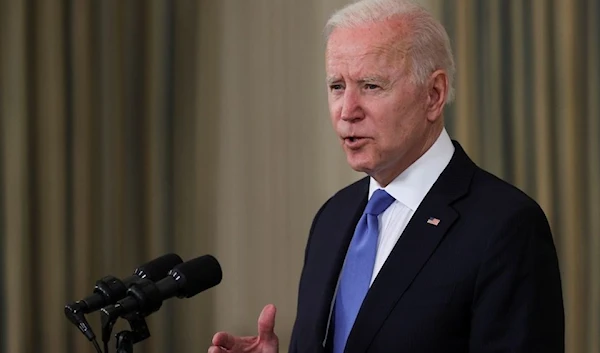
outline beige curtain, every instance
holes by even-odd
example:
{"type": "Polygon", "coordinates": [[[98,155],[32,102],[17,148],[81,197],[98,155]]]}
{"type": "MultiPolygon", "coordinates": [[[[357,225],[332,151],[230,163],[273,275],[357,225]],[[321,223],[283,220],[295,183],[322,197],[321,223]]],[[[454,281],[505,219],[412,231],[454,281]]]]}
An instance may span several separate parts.
{"type": "MultiPolygon", "coordinates": [[[[105,275],[128,276],[138,264],[169,251],[188,259],[208,253],[217,256],[225,273],[222,284],[191,299],[170,301],[148,319],[152,337],[135,349],[144,352],[204,352],[217,329],[252,335],[256,330],[255,320],[263,305],[272,302],[278,306],[277,330],[286,348],[295,312],[297,282],[310,221],[320,204],[339,188],[360,177],[348,168],[327,119],[321,30],[330,12],[349,1],[209,0],[150,1],[146,0],[0,0],[0,273],[0,352],[92,352],[91,346],[61,312],[65,303],[89,295],[96,280],[105,275]]],[[[447,26],[453,40],[458,66],[457,102],[447,112],[448,129],[481,165],[522,188],[538,200],[551,219],[561,258],[567,314],[568,353],[599,352],[600,312],[600,108],[596,96],[600,89],[599,4],[595,1],[460,1],[424,0],[447,26]]],[[[99,337],[99,316],[87,316],[99,337]]],[[[121,322],[115,332],[128,326],[121,322]]]]}
{"type": "MultiPolygon", "coordinates": [[[[256,317],[264,305],[273,301],[280,308],[277,329],[286,348],[295,314],[295,300],[305,241],[313,214],[330,193],[357,177],[347,166],[327,121],[321,29],[328,14],[342,2],[218,1],[76,0],[1,0],[0,5],[1,138],[0,177],[2,184],[0,209],[1,241],[0,352],[74,352],[93,351],[86,339],[63,317],[64,304],[90,294],[96,280],[109,273],[120,277],[129,275],[137,265],[166,252],[176,252],[186,259],[209,253],[218,257],[225,276],[219,286],[188,300],[172,300],[148,319],[152,337],[137,349],[146,352],[194,352],[206,350],[215,331],[225,329],[248,335],[256,331],[256,317]]],[[[100,336],[99,315],[88,315],[96,335],[100,336]]],[[[127,327],[123,322],[114,332],[127,327]]]]}

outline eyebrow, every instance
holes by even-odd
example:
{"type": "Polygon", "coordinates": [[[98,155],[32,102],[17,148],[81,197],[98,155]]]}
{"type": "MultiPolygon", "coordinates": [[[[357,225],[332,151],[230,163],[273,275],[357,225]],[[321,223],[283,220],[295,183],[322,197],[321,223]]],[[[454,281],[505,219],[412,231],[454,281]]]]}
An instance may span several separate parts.
{"type": "Polygon", "coordinates": [[[341,79],[337,76],[328,76],[326,80],[328,85],[330,85],[340,81],[341,79]]]}
{"type": "Polygon", "coordinates": [[[368,76],[359,80],[358,82],[362,84],[371,82],[375,82],[384,85],[389,83],[389,80],[384,78],[380,76],[368,76]]]}
{"type": "MultiPolygon", "coordinates": [[[[360,84],[362,84],[370,82],[375,82],[384,85],[389,83],[389,80],[384,78],[380,76],[369,76],[362,78],[357,81],[360,84]]],[[[343,80],[340,77],[336,76],[329,76],[331,77],[327,77],[327,84],[330,85],[338,82],[343,80]]]]}

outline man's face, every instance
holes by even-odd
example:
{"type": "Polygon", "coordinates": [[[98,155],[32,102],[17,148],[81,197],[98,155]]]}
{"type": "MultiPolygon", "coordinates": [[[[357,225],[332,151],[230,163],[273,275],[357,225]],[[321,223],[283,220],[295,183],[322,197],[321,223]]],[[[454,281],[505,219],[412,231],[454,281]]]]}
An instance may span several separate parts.
{"type": "Polygon", "coordinates": [[[398,40],[402,23],[383,22],[358,28],[337,28],[331,34],[327,43],[326,64],[329,109],[334,129],[339,137],[349,164],[356,171],[365,172],[373,177],[381,184],[386,185],[411,164],[427,139],[428,125],[426,108],[427,102],[427,92],[411,82],[407,61],[398,40]]]}

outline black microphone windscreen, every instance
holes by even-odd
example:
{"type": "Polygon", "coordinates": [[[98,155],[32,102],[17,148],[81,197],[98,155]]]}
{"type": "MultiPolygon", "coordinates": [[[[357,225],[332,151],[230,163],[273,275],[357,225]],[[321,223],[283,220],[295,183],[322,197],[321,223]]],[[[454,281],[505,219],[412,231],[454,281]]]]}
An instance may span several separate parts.
{"type": "Polygon", "coordinates": [[[158,281],[167,276],[170,270],[184,261],[176,254],[170,253],[172,254],[166,254],[140,266],[133,273],[141,278],[146,278],[154,282],[158,281]]]}
{"type": "Polygon", "coordinates": [[[182,285],[179,289],[179,297],[184,297],[189,298],[203,291],[219,284],[222,279],[222,271],[219,262],[212,255],[204,255],[176,266],[171,272],[171,275],[182,285]]]}

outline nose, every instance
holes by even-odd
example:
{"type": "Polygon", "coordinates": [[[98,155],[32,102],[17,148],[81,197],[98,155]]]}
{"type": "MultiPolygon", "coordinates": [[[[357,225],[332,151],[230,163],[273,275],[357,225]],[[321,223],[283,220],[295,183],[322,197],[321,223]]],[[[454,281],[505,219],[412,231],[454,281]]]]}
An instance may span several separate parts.
{"type": "Polygon", "coordinates": [[[360,96],[358,92],[353,89],[348,88],[344,91],[344,95],[342,101],[341,118],[342,120],[351,122],[362,119],[364,117],[364,113],[360,103],[360,96]]]}

